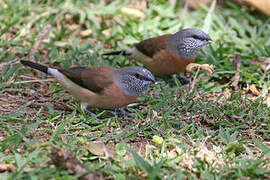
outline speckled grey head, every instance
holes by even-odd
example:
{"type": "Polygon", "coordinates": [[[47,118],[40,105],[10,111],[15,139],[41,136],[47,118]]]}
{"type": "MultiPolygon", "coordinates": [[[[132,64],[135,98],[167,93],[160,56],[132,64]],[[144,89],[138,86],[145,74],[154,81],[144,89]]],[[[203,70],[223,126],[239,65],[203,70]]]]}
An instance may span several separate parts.
{"type": "Polygon", "coordinates": [[[117,83],[124,91],[127,95],[137,95],[141,94],[145,89],[146,91],[147,86],[156,82],[155,78],[151,72],[144,68],[142,67],[132,66],[130,67],[126,67],[118,69],[115,72],[115,77],[114,77],[117,83]]]}
{"type": "Polygon", "coordinates": [[[212,40],[209,35],[202,31],[198,29],[193,28],[189,28],[180,31],[172,35],[168,41],[167,42],[167,47],[171,53],[189,59],[191,59],[195,58],[202,47],[210,43],[211,43],[212,40]]]}

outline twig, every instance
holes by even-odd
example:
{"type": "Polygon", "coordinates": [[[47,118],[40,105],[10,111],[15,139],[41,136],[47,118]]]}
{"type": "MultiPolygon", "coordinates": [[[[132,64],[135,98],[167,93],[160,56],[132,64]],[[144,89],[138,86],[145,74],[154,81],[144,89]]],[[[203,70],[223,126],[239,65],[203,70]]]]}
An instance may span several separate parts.
{"type": "Polygon", "coordinates": [[[232,63],[236,68],[236,72],[235,74],[231,79],[231,86],[236,90],[238,89],[238,85],[240,77],[240,72],[241,60],[241,56],[240,54],[236,54],[235,57],[235,58],[232,63]]]}
{"type": "Polygon", "coordinates": [[[193,91],[195,84],[196,83],[198,74],[201,68],[200,66],[199,66],[196,72],[192,82],[190,84],[189,89],[189,93],[191,93],[193,91]]]}
{"type": "Polygon", "coordinates": [[[18,61],[19,58],[16,58],[12,60],[7,62],[0,63],[0,69],[1,71],[3,67],[7,65],[15,63],[17,61],[18,61]]]}
{"type": "Polygon", "coordinates": [[[13,83],[16,76],[15,72],[7,81],[5,84],[8,86],[9,86],[13,83]]]}
{"type": "Polygon", "coordinates": [[[37,80],[41,80],[40,79],[32,76],[22,75],[18,76],[23,79],[37,80]]]}
{"type": "Polygon", "coordinates": [[[36,54],[41,43],[48,35],[51,29],[51,25],[49,24],[47,25],[46,25],[40,33],[35,40],[35,43],[31,50],[29,55],[30,57],[30,61],[36,62],[35,61],[35,57],[34,55],[36,54]]]}
{"type": "Polygon", "coordinates": [[[105,144],[103,142],[103,148],[104,154],[106,158],[109,158],[110,156],[108,152],[105,144]]]}
{"type": "Polygon", "coordinates": [[[45,12],[41,14],[36,16],[32,19],[29,22],[25,27],[25,28],[22,29],[20,33],[16,38],[21,38],[21,36],[25,36],[27,32],[26,31],[30,29],[36,21],[38,21],[40,18],[44,17],[48,17],[50,15],[58,12],[58,10],[50,8],[48,8],[45,12]]]}
{"type": "Polygon", "coordinates": [[[39,79],[31,80],[21,81],[13,83],[14,84],[23,84],[28,83],[43,82],[49,82],[54,81],[56,80],[52,78],[50,79],[39,79]]]}
{"type": "Polygon", "coordinates": [[[101,180],[103,179],[102,175],[98,172],[89,172],[89,169],[78,160],[68,151],[62,148],[56,146],[52,146],[51,151],[51,159],[54,163],[57,166],[62,168],[67,169],[70,174],[84,174],[78,178],[81,180],[101,180]]]}

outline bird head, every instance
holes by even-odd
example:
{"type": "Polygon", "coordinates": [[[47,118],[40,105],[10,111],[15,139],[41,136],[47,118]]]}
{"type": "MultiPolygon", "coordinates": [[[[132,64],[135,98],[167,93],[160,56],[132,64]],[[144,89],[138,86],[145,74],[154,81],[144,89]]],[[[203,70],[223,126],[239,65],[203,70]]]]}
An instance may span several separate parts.
{"type": "Polygon", "coordinates": [[[184,29],[172,35],[170,39],[167,44],[169,50],[173,53],[179,56],[181,56],[188,59],[194,59],[203,46],[204,46],[211,43],[213,41],[212,40],[209,35],[204,32],[201,30],[194,28],[187,28],[189,29],[184,29]]]}
{"type": "Polygon", "coordinates": [[[149,71],[146,69],[142,67],[134,66],[130,66],[132,67],[126,67],[118,69],[115,72],[115,79],[118,84],[124,91],[127,95],[138,95],[142,93],[148,86],[156,82],[154,75],[149,71]]]}

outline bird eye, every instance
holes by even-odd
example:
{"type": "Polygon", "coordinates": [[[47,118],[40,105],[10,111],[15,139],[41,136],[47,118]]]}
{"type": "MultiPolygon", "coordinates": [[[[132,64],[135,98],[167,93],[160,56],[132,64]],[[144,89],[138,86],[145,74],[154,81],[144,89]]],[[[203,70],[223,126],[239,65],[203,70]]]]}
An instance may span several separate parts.
{"type": "Polygon", "coordinates": [[[137,73],[135,73],[135,77],[138,78],[141,76],[137,73]]]}
{"type": "Polygon", "coordinates": [[[203,38],[198,37],[200,36],[194,35],[193,34],[192,38],[201,40],[203,38]]]}

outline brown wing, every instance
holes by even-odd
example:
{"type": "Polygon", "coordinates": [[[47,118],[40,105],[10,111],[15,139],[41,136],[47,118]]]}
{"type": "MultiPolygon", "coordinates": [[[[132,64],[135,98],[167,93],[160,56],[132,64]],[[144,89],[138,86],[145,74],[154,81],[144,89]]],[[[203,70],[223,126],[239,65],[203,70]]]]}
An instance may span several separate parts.
{"type": "Polygon", "coordinates": [[[167,35],[163,35],[158,37],[150,38],[142,41],[136,44],[135,45],[135,46],[137,49],[138,50],[145,55],[152,58],[154,55],[164,49],[166,49],[166,42],[168,38],[169,37],[172,35],[168,34],[167,35]]]}
{"type": "Polygon", "coordinates": [[[99,67],[95,68],[87,67],[72,67],[74,68],[66,69],[60,69],[58,70],[62,73],[75,83],[93,92],[100,93],[107,87],[111,85],[113,82],[113,68],[107,67],[99,67]]]}

